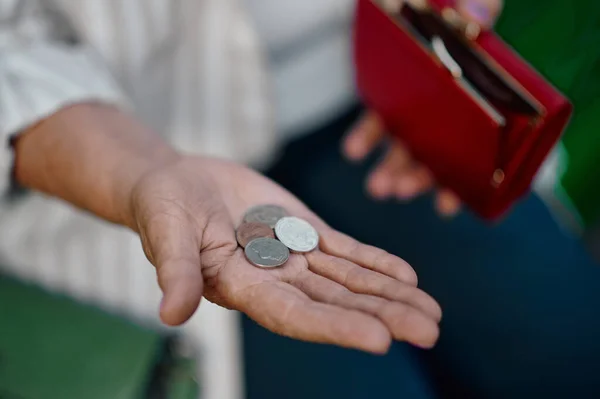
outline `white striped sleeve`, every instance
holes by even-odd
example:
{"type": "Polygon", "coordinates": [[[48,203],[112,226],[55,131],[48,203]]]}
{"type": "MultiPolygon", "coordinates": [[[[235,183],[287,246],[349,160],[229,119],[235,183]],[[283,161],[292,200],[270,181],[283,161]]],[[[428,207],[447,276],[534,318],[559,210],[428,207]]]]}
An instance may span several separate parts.
{"type": "MultiPolygon", "coordinates": [[[[83,45],[63,42],[50,35],[40,34],[44,30],[34,25],[47,21],[23,21],[28,15],[23,15],[21,19],[6,27],[0,29],[0,132],[2,143],[0,151],[0,193],[4,193],[10,187],[13,161],[13,153],[9,143],[12,138],[28,127],[70,105],[86,101],[98,101],[128,107],[129,103],[108,70],[91,49],[83,45]],[[22,27],[29,25],[29,29],[23,34],[22,27]],[[32,29],[36,34],[31,34],[32,29]]],[[[39,19],[39,12],[34,16],[39,19]]]]}

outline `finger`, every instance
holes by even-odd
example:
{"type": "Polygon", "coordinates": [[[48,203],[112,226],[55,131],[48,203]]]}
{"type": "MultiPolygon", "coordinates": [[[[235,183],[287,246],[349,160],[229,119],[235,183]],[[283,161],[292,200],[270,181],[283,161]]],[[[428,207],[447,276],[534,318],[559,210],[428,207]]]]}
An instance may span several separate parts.
{"type": "Polygon", "coordinates": [[[395,192],[397,197],[402,200],[406,200],[414,198],[430,190],[434,184],[434,180],[430,172],[424,167],[420,165],[416,165],[411,168],[399,174],[395,180],[395,192]]]}
{"type": "Polygon", "coordinates": [[[341,285],[317,274],[306,270],[295,278],[294,285],[314,300],[349,309],[356,310],[370,314],[380,319],[390,331],[394,339],[404,341],[423,348],[431,348],[438,339],[439,333],[437,322],[422,312],[404,303],[391,301],[373,296],[353,293],[341,285]]]}
{"type": "Polygon", "coordinates": [[[377,354],[386,353],[391,343],[390,333],[383,323],[374,317],[358,311],[342,309],[332,305],[315,302],[295,287],[280,281],[270,281],[254,285],[241,292],[237,308],[245,313],[259,324],[273,332],[292,338],[317,343],[330,344],[367,351],[377,354]]]}
{"type": "Polygon", "coordinates": [[[455,215],[459,212],[461,206],[461,202],[459,198],[455,194],[450,191],[446,190],[441,190],[438,194],[436,198],[436,208],[440,214],[444,216],[451,217],[455,215]]]}
{"type": "Polygon", "coordinates": [[[356,240],[346,235],[331,229],[325,229],[320,232],[320,249],[325,253],[335,257],[345,259],[367,269],[375,271],[413,286],[417,286],[418,279],[416,273],[408,263],[396,256],[376,247],[362,244],[356,240]]]}
{"type": "Polygon", "coordinates": [[[203,290],[203,280],[200,263],[198,242],[195,231],[183,215],[179,215],[175,213],[160,213],[154,215],[148,220],[141,223],[140,230],[148,247],[149,256],[155,265],[159,284],[163,294],[160,311],[161,320],[168,325],[178,325],[183,323],[191,317],[197,308],[201,299],[203,290]]]}
{"type": "Polygon", "coordinates": [[[388,151],[381,162],[370,175],[367,186],[370,194],[376,198],[386,198],[394,193],[395,178],[402,170],[410,167],[411,161],[411,157],[402,145],[394,144],[388,151]]]}
{"type": "Polygon", "coordinates": [[[317,274],[335,282],[355,293],[377,296],[390,300],[403,302],[421,311],[437,322],[441,321],[442,312],[440,307],[436,301],[420,289],[404,283],[385,275],[365,269],[349,261],[329,255],[319,251],[315,251],[306,255],[310,270],[317,274]]]}
{"type": "Polygon", "coordinates": [[[343,141],[343,152],[349,159],[356,160],[361,160],[374,150],[376,146],[380,143],[384,136],[384,127],[379,117],[374,112],[368,112],[348,134],[343,141]]]}
{"type": "Polygon", "coordinates": [[[492,28],[501,13],[503,6],[503,0],[458,0],[457,9],[460,14],[469,20],[478,24],[483,29],[488,29],[492,28]]]}

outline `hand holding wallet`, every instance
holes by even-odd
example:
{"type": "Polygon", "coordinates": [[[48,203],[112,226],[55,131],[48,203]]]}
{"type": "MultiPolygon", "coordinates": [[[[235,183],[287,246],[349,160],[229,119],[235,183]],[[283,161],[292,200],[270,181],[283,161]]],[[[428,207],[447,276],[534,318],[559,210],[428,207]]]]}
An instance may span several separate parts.
{"type": "Polygon", "coordinates": [[[545,158],[564,130],[573,110],[568,100],[543,78],[493,32],[481,32],[476,25],[465,23],[455,10],[451,0],[414,0],[402,3],[396,0],[358,0],[355,29],[355,58],[358,89],[366,105],[379,114],[390,132],[407,146],[415,158],[429,168],[439,184],[454,191],[468,207],[485,219],[494,220],[500,217],[521,197],[528,192],[531,182],[545,158]]]}

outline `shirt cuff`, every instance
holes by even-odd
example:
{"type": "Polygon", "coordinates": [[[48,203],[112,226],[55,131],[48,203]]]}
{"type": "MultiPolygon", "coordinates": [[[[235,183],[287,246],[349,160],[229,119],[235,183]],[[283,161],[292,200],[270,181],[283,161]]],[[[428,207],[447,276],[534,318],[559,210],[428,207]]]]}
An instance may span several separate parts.
{"type": "Polygon", "coordinates": [[[2,143],[0,150],[0,193],[6,193],[11,186],[14,154],[10,145],[10,140],[24,130],[65,107],[78,103],[89,101],[101,102],[131,109],[131,105],[108,69],[91,49],[47,44],[46,43],[11,49],[3,48],[0,52],[0,139],[2,143]]]}

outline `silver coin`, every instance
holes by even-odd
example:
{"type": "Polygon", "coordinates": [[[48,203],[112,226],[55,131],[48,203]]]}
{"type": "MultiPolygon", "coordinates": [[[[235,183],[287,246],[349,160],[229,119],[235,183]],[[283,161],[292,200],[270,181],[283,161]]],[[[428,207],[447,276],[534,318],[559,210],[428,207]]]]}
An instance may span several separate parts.
{"type": "Polygon", "coordinates": [[[247,211],[244,217],[243,221],[249,223],[262,223],[274,228],[277,222],[283,217],[288,216],[287,211],[283,207],[276,205],[260,205],[251,208],[247,211]]]}
{"type": "Polygon", "coordinates": [[[319,235],[312,225],[308,222],[302,219],[295,217],[284,217],[278,221],[275,227],[275,233],[277,237],[286,247],[295,252],[305,253],[314,250],[319,245],[319,235]]]}
{"type": "Polygon", "coordinates": [[[245,255],[250,262],[256,266],[263,268],[272,268],[281,266],[286,263],[289,258],[290,253],[287,247],[279,241],[275,239],[262,237],[264,238],[256,238],[246,245],[245,250],[245,255]]]}

